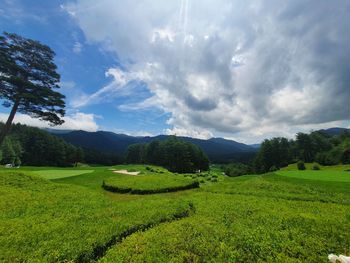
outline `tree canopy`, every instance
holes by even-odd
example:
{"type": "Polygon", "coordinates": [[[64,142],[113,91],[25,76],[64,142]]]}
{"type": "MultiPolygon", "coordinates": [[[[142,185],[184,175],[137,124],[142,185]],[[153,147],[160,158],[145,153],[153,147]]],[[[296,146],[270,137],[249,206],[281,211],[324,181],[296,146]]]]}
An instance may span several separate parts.
{"type": "Polygon", "coordinates": [[[130,145],[127,151],[126,158],[126,163],[146,163],[163,166],[173,172],[185,173],[190,172],[194,172],[198,170],[209,170],[209,160],[205,153],[196,145],[183,141],[175,137],[172,137],[164,141],[155,140],[148,144],[136,144],[130,145]]]}
{"type": "Polygon", "coordinates": [[[4,32],[0,39],[0,99],[3,100],[3,106],[12,108],[7,121],[0,135],[0,144],[1,144],[10,128],[16,112],[30,115],[32,117],[47,121],[53,125],[60,125],[65,121],[61,118],[65,115],[65,108],[64,96],[55,90],[59,88],[60,75],[56,72],[57,68],[53,60],[55,53],[47,46],[37,41],[25,38],[16,34],[4,32]]]}
{"type": "Polygon", "coordinates": [[[286,166],[291,163],[300,161],[308,163],[315,162],[324,165],[346,164],[350,163],[350,135],[346,132],[338,136],[330,136],[321,132],[316,131],[309,134],[303,133],[298,133],[295,140],[289,140],[285,138],[274,138],[266,140],[262,143],[254,162],[254,170],[258,173],[262,173],[274,170],[286,166]]]}

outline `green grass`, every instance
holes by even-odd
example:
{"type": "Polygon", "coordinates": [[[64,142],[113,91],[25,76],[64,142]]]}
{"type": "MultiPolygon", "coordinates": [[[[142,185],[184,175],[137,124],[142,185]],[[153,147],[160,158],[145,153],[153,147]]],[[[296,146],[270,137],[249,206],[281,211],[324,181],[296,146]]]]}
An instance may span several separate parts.
{"type": "Polygon", "coordinates": [[[105,185],[111,188],[122,190],[128,190],[125,192],[145,192],[150,191],[159,192],[179,188],[184,188],[188,186],[191,186],[194,182],[191,177],[185,177],[181,175],[177,175],[167,172],[162,173],[147,171],[141,171],[140,175],[129,175],[114,173],[113,177],[108,178],[104,181],[105,185]]]}
{"type": "Polygon", "coordinates": [[[335,182],[343,182],[350,183],[350,172],[345,171],[329,170],[321,170],[317,171],[309,170],[306,170],[302,171],[278,171],[277,174],[284,176],[303,179],[310,180],[322,181],[335,182]]]}
{"type": "MultiPolygon", "coordinates": [[[[325,166],[319,165],[319,166],[321,170],[334,171],[349,171],[350,169],[350,164],[346,164],[348,165],[341,165],[329,166],[325,166]]],[[[297,171],[297,163],[293,163],[295,164],[291,164],[286,167],[282,168],[281,171],[297,171]]],[[[305,163],[306,170],[312,170],[314,163],[305,163]]]]}
{"type": "Polygon", "coordinates": [[[132,198],[122,195],[105,195],[103,191],[95,191],[86,187],[55,183],[41,178],[13,171],[13,172],[0,172],[0,208],[1,212],[0,219],[0,262],[37,262],[88,261],[109,242],[122,236],[126,231],[170,220],[175,216],[184,213],[188,208],[188,203],[181,199],[170,196],[161,196],[157,198],[147,197],[140,198],[136,196],[132,198]]]}
{"type": "MultiPolygon", "coordinates": [[[[334,174],[344,171],[344,167],[321,167],[321,171],[297,171],[291,167],[277,173],[230,178],[222,176],[221,171],[216,167],[211,171],[200,174],[176,175],[158,167],[151,167],[152,171],[146,166],[125,166],[88,168],[94,172],[49,181],[33,175],[25,175],[38,168],[21,168],[24,174],[13,171],[0,171],[0,208],[2,212],[0,216],[0,261],[9,262],[52,262],[61,261],[86,262],[94,258],[94,254],[101,248],[109,248],[99,260],[103,262],[328,262],[327,256],[331,253],[350,255],[350,182],[335,179],[334,174]],[[173,178],[190,181],[203,179],[200,189],[164,194],[142,196],[126,194],[116,194],[105,191],[100,187],[103,181],[112,181],[117,184],[134,185],[148,189],[155,187],[150,178],[157,178],[160,186],[174,184],[173,178]],[[141,171],[141,176],[126,176],[113,173],[111,168],[141,171]],[[313,180],[304,179],[304,172],[320,173],[313,180]],[[297,176],[284,175],[288,170],[297,176]]],[[[84,170],[84,168],[70,169],[66,170],[84,170]]]]}
{"type": "Polygon", "coordinates": [[[38,175],[43,178],[51,180],[75,176],[85,174],[94,172],[94,170],[40,170],[38,171],[34,171],[32,172],[33,174],[38,175]]]}

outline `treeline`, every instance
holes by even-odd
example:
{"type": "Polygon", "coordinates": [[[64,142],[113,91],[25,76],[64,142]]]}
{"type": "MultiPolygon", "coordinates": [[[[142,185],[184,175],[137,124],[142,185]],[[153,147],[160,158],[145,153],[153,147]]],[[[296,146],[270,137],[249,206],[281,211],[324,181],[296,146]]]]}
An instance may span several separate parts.
{"type": "Polygon", "coordinates": [[[179,139],[175,137],[175,136],[163,141],[155,140],[147,144],[134,144],[129,146],[126,155],[126,162],[132,164],[150,164],[162,166],[173,172],[184,173],[192,173],[198,170],[209,170],[209,160],[205,153],[197,146],[179,139]]]}
{"type": "Polygon", "coordinates": [[[253,170],[257,173],[262,173],[276,170],[289,164],[301,161],[307,163],[315,162],[323,165],[350,164],[350,135],[346,130],[340,135],[334,137],[318,131],[308,134],[302,133],[298,133],[295,140],[289,140],[285,138],[274,138],[263,142],[253,164],[253,170]]]}
{"type": "MultiPolygon", "coordinates": [[[[102,153],[98,151],[77,147],[41,129],[19,124],[16,124],[12,126],[10,134],[6,138],[0,148],[0,162],[3,164],[23,165],[42,166],[71,166],[75,165],[79,162],[87,162],[93,164],[111,165],[120,163],[121,161],[120,157],[110,153],[102,153]]],[[[0,128],[3,129],[3,124],[0,124],[0,128]]]]}

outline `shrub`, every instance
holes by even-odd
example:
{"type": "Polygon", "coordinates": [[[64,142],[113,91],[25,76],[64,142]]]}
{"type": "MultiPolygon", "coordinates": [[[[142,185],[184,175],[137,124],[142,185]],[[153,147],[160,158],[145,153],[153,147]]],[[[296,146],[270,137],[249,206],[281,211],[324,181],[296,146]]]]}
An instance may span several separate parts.
{"type": "Polygon", "coordinates": [[[224,170],[225,175],[232,177],[234,177],[249,174],[252,172],[250,167],[247,165],[240,163],[232,163],[223,167],[223,172],[224,170]]]}
{"type": "Polygon", "coordinates": [[[298,171],[299,170],[305,170],[306,169],[305,164],[303,161],[299,161],[297,164],[298,171]]]}
{"type": "Polygon", "coordinates": [[[274,164],[271,168],[270,166],[269,172],[274,172],[278,170],[278,169],[274,164]]]}
{"type": "Polygon", "coordinates": [[[314,165],[313,163],[312,170],[320,170],[320,166],[316,163],[314,165]]]}
{"type": "Polygon", "coordinates": [[[163,188],[151,189],[135,189],[127,187],[120,187],[112,185],[110,185],[104,181],[102,183],[102,188],[106,190],[107,191],[117,193],[126,193],[140,195],[156,194],[160,193],[164,193],[180,191],[192,189],[201,187],[200,186],[198,181],[195,181],[186,185],[167,187],[163,188]]]}

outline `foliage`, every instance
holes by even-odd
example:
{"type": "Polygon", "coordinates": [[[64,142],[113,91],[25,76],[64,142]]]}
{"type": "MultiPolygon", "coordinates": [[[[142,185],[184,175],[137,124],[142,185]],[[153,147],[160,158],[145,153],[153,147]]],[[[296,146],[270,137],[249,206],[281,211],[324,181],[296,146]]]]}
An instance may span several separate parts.
{"type": "Polygon", "coordinates": [[[311,132],[310,134],[300,133],[296,134],[296,140],[288,140],[285,138],[274,138],[270,140],[266,140],[263,142],[254,162],[254,169],[256,173],[262,173],[270,171],[271,167],[275,166],[278,169],[296,161],[301,160],[305,162],[316,162],[325,165],[334,165],[343,163],[344,164],[350,163],[350,135],[346,132],[338,136],[334,136],[332,137],[326,134],[319,132],[311,132]]]}
{"type": "Polygon", "coordinates": [[[265,140],[262,144],[254,162],[254,168],[257,173],[263,173],[269,171],[273,167],[276,169],[286,166],[290,163],[293,158],[292,153],[292,142],[287,140],[286,138],[274,138],[270,140],[265,140]]]}
{"type": "Polygon", "coordinates": [[[315,163],[314,163],[312,167],[312,170],[320,170],[320,168],[319,164],[315,163]]]}
{"type": "Polygon", "coordinates": [[[19,144],[16,142],[14,143],[8,136],[3,142],[0,149],[1,149],[2,155],[2,164],[14,164],[17,158],[18,159],[19,159],[21,154],[20,147],[18,146],[13,145],[15,144],[19,144]]]}
{"type": "Polygon", "coordinates": [[[252,173],[252,170],[250,166],[240,163],[232,163],[222,167],[225,174],[226,175],[232,177],[233,177],[250,174],[252,173]]]}
{"type": "Polygon", "coordinates": [[[64,107],[65,107],[64,96],[55,90],[59,88],[58,84],[60,80],[60,76],[56,71],[57,67],[54,63],[54,53],[48,46],[44,45],[37,41],[25,38],[21,36],[4,32],[0,39],[0,87],[1,85],[0,97],[4,102],[4,107],[12,107],[9,117],[0,135],[0,145],[8,132],[14,117],[17,111],[48,122],[54,125],[59,125],[64,122],[62,118],[65,114],[64,107]]]}
{"type": "MultiPolygon", "coordinates": [[[[198,181],[188,182],[187,184],[174,186],[169,186],[167,185],[160,188],[161,187],[154,186],[153,185],[151,189],[140,189],[128,187],[118,186],[114,183],[109,181],[105,183],[103,180],[102,187],[102,188],[108,191],[116,193],[125,193],[141,195],[156,194],[163,193],[167,193],[180,191],[192,189],[197,188],[199,188],[199,183],[198,181]]],[[[217,181],[217,179],[214,180],[217,181]]]]}
{"type": "MultiPolygon", "coordinates": [[[[11,163],[12,159],[16,163],[20,162],[25,165],[42,166],[76,166],[80,162],[86,162],[91,164],[106,165],[112,165],[122,163],[122,158],[118,155],[107,152],[102,152],[95,150],[78,147],[66,142],[62,139],[51,134],[44,130],[19,124],[13,125],[8,139],[10,146],[15,152],[13,155],[10,148],[5,150],[6,156],[12,156],[1,162],[4,163],[11,163]]],[[[3,147],[8,147],[7,143],[5,138],[3,147]]],[[[4,125],[0,122],[0,128],[4,125]]]]}
{"type": "Polygon", "coordinates": [[[140,163],[146,163],[163,166],[173,172],[184,173],[188,172],[192,173],[198,170],[209,170],[209,162],[208,158],[202,150],[197,146],[174,137],[172,137],[164,141],[154,141],[148,144],[138,144],[130,145],[127,151],[126,158],[126,162],[135,164],[140,163]]]}
{"type": "Polygon", "coordinates": [[[10,135],[12,141],[16,142],[17,146],[16,147],[21,149],[21,160],[24,165],[49,166],[71,166],[76,163],[84,160],[84,154],[82,149],[67,143],[63,140],[56,137],[43,130],[36,128],[30,127],[23,125],[17,124],[12,126],[11,137],[10,135]]]}
{"type": "Polygon", "coordinates": [[[305,164],[303,161],[298,161],[297,166],[299,171],[300,170],[305,170],[306,169],[305,164]]]}

